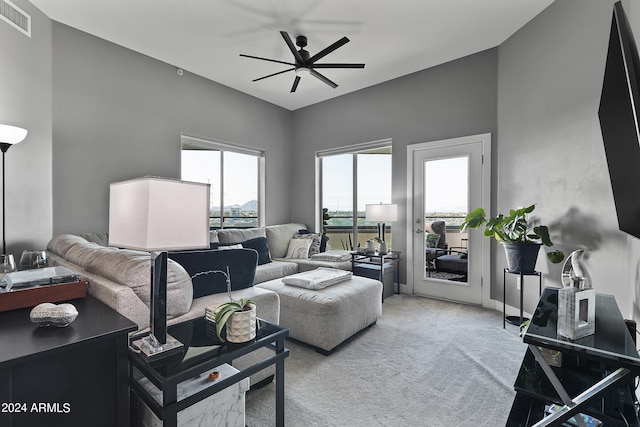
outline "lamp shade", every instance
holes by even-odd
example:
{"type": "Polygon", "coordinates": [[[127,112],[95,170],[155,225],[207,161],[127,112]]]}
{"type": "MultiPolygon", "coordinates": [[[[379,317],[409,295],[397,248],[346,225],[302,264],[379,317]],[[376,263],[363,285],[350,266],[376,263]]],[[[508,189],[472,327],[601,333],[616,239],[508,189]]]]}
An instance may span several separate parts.
{"type": "Polygon", "coordinates": [[[366,221],[379,222],[392,222],[397,220],[397,204],[366,204],[366,221]]]}
{"type": "Polygon", "coordinates": [[[109,245],[124,248],[152,251],[209,248],[209,184],[196,183],[155,177],[145,177],[127,181],[110,184],[109,229],[109,245]]]}
{"type": "Polygon", "coordinates": [[[0,124],[0,143],[11,144],[16,144],[24,140],[27,134],[27,130],[16,126],[6,125],[0,124]]]}

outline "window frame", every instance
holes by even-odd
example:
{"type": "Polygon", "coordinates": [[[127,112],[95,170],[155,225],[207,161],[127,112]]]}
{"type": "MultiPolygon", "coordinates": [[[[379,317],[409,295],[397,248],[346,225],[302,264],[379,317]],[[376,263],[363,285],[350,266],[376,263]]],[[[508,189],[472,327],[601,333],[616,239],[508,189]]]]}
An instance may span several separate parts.
{"type": "MultiPolygon", "coordinates": [[[[349,154],[353,155],[352,182],[352,204],[353,208],[352,217],[352,223],[353,243],[357,245],[358,239],[358,184],[358,169],[357,154],[364,154],[368,151],[387,148],[393,150],[392,140],[391,138],[370,142],[339,147],[331,149],[316,151],[315,156],[316,182],[315,219],[316,229],[322,230],[323,189],[323,164],[322,159],[326,157],[343,154],[349,154]]],[[[390,229],[390,223],[385,226],[390,229]]],[[[390,194],[390,198],[393,199],[393,194],[390,194]]],[[[387,202],[391,203],[392,199],[387,202]]]]}
{"type": "MultiPolygon", "coordinates": [[[[210,218],[219,218],[220,222],[220,227],[210,226],[210,229],[221,229],[225,228],[224,219],[225,217],[224,212],[225,208],[224,199],[224,152],[231,152],[239,154],[249,155],[257,157],[257,191],[258,189],[257,227],[263,227],[265,223],[265,196],[266,192],[265,177],[265,151],[250,147],[232,143],[209,139],[181,133],[180,144],[180,175],[182,180],[182,152],[190,148],[195,149],[217,151],[221,152],[220,161],[220,187],[219,191],[220,197],[218,203],[221,208],[220,212],[220,216],[212,217],[210,213],[210,218]]],[[[243,228],[242,227],[232,226],[226,228],[243,228]]]]}

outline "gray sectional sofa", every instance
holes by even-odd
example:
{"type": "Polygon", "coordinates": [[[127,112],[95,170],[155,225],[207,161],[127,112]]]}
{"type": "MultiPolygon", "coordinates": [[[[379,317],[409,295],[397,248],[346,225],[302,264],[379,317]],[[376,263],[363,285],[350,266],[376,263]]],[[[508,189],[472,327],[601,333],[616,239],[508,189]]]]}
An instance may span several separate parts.
{"type": "MultiPolygon", "coordinates": [[[[290,336],[315,346],[321,350],[329,351],[355,333],[374,323],[381,314],[382,284],[376,280],[354,277],[349,282],[318,291],[295,288],[282,284],[282,277],[322,267],[351,270],[350,256],[345,253],[325,253],[309,258],[286,258],[292,239],[310,241],[308,248],[318,244],[318,235],[306,232],[303,224],[292,223],[249,229],[224,229],[210,232],[211,249],[222,250],[239,246],[255,249],[260,254],[253,287],[232,291],[233,299],[250,298],[257,304],[257,316],[271,322],[280,324],[290,329],[290,336]],[[281,305],[282,298],[286,300],[285,306],[281,305]],[[282,317],[282,309],[288,312],[282,317]]],[[[64,265],[89,279],[89,292],[120,313],[137,323],[140,329],[147,329],[149,322],[149,282],[150,262],[149,253],[109,247],[107,233],[86,233],[82,234],[63,234],[54,237],[47,246],[50,260],[57,265],[64,265]]],[[[224,291],[194,298],[195,281],[184,266],[169,258],[168,263],[167,311],[168,323],[172,324],[204,315],[206,307],[221,304],[229,299],[224,291]]],[[[252,384],[267,376],[252,377],[252,384]]]]}
{"type": "MultiPolygon", "coordinates": [[[[230,245],[239,244],[257,238],[265,238],[270,254],[271,261],[257,266],[255,281],[256,284],[280,278],[299,272],[312,270],[321,267],[327,267],[347,270],[351,269],[350,257],[344,257],[342,261],[321,261],[310,258],[286,258],[288,247],[293,236],[302,237],[298,231],[308,229],[304,224],[294,223],[285,224],[268,226],[261,228],[239,229],[224,229],[211,232],[211,243],[222,245],[230,245]]],[[[311,232],[310,236],[319,237],[311,232]]]]}

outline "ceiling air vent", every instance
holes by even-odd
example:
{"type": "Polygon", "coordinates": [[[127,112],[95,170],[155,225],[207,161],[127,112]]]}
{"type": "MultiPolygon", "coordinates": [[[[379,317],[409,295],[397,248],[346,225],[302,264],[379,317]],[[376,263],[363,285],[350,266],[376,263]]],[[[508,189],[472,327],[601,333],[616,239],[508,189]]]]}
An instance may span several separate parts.
{"type": "Polygon", "coordinates": [[[0,0],[0,18],[29,37],[31,37],[31,16],[26,13],[10,1],[8,0],[0,0]]]}

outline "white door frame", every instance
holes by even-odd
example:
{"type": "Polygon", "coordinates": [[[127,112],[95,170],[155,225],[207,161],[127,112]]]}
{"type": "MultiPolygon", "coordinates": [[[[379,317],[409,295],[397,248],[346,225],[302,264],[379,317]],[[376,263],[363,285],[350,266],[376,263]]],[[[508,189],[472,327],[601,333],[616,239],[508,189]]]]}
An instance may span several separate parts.
{"type": "MultiPolygon", "coordinates": [[[[406,233],[406,263],[407,285],[406,289],[409,294],[414,294],[414,281],[415,281],[413,264],[414,260],[413,246],[414,232],[414,203],[413,199],[414,189],[414,158],[417,153],[423,150],[455,145],[482,142],[482,185],[481,206],[486,212],[490,212],[491,194],[491,133],[480,134],[443,140],[412,144],[407,146],[407,195],[406,222],[407,226],[406,233]]],[[[482,238],[481,270],[482,284],[482,305],[486,307],[495,308],[490,298],[491,276],[491,267],[490,258],[491,254],[490,239],[482,238]]],[[[471,232],[482,233],[482,230],[468,230],[471,232]]]]}

